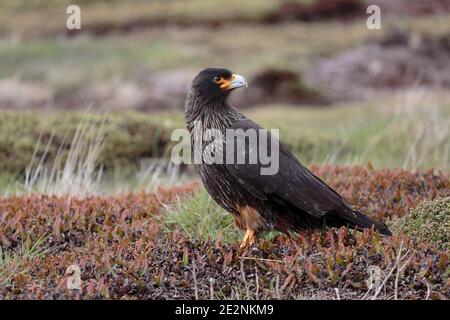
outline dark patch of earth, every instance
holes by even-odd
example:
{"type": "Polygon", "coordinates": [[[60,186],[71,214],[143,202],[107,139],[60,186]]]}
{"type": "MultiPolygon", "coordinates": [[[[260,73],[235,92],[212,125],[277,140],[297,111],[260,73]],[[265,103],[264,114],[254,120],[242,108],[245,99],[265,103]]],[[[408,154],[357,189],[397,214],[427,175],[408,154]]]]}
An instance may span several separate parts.
{"type": "Polygon", "coordinates": [[[362,46],[342,52],[330,58],[324,59],[306,73],[306,79],[320,88],[322,92],[327,92],[327,98],[334,100],[367,97],[381,90],[404,89],[419,86],[441,89],[450,88],[450,34],[439,36],[433,36],[425,34],[407,33],[397,31],[390,34],[378,41],[371,41],[362,46]]]}

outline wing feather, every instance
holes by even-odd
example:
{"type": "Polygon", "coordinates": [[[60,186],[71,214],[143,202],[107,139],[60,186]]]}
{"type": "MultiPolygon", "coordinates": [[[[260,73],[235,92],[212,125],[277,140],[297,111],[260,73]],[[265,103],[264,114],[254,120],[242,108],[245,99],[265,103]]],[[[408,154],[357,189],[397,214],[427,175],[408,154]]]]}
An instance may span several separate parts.
{"type": "MultiPolygon", "coordinates": [[[[265,200],[271,197],[279,198],[290,203],[302,211],[307,213],[316,217],[321,217],[327,213],[334,210],[346,210],[350,208],[343,198],[319,178],[312,173],[299,162],[277,138],[273,136],[266,129],[267,137],[267,144],[273,155],[279,155],[279,169],[274,175],[265,175],[261,174],[261,169],[266,168],[271,165],[262,161],[259,152],[259,141],[265,137],[258,134],[257,144],[251,142],[246,133],[248,129],[257,130],[266,130],[248,119],[243,119],[234,123],[232,127],[235,133],[233,144],[233,149],[236,157],[238,152],[245,152],[245,163],[226,164],[225,166],[233,177],[249,192],[254,196],[260,199],[265,200]],[[248,163],[253,151],[257,153],[257,159],[256,163],[248,163]],[[239,149],[238,145],[238,141],[245,141],[243,150],[239,149]]],[[[225,150],[229,150],[230,145],[225,145],[232,142],[227,140],[224,146],[225,150]]]]}

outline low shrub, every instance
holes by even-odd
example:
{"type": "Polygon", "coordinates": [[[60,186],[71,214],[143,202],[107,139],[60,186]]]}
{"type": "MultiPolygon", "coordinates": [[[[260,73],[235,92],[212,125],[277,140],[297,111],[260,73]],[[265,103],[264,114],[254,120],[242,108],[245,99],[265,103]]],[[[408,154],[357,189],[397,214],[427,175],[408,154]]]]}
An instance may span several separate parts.
{"type": "MultiPolygon", "coordinates": [[[[393,298],[406,299],[449,299],[450,295],[448,252],[402,235],[386,238],[369,230],[362,233],[343,228],[324,232],[301,232],[296,240],[280,235],[271,240],[261,239],[254,248],[240,250],[238,243],[226,243],[225,236],[231,241],[237,240],[236,231],[231,229],[232,217],[216,206],[203,191],[190,198],[185,198],[199,188],[197,184],[170,189],[161,189],[154,193],[148,193],[86,198],[33,195],[25,197],[0,198],[0,243],[3,259],[8,267],[0,276],[0,299],[60,299],[64,298],[165,299],[223,298],[240,299],[298,299],[303,298],[336,299],[336,288],[341,299],[393,298]],[[67,290],[65,270],[74,263],[81,268],[82,291],[67,290]],[[369,268],[379,267],[383,285],[380,290],[368,290],[369,268]],[[27,254],[26,243],[31,248],[38,247],[37,254],[27,254]],[[213,219],[202,225],[207,214],[213,212],[213,219]],[[167,214],[167,205],[175,210],[167,214]]],[[[340,192],[356,207],[376,218],[383,218],[394,221],[420,202],[450,195],[450,176],[431,170],[423,173],[400,170],[376,170],[360,167],[348,168],[327,166],[311,168],[340,192]]]]}

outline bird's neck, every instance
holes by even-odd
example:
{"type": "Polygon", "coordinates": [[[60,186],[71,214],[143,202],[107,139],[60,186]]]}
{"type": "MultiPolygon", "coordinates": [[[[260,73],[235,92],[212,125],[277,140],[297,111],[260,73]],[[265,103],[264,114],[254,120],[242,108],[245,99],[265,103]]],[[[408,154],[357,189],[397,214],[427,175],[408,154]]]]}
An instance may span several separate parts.
{"type": "Polygon", "coordinates": [[[185,104],[185,115],[186,127],[191,133],[194,127],[194,126],[199,124],[204,129],[218,129],[222,131],[231,126],[231,124],[239,118],[240,113],[229,105],[226,98],[220,99],[210,99],[203,97],[196,89],[191,89],[187,96],[185,104]]]}

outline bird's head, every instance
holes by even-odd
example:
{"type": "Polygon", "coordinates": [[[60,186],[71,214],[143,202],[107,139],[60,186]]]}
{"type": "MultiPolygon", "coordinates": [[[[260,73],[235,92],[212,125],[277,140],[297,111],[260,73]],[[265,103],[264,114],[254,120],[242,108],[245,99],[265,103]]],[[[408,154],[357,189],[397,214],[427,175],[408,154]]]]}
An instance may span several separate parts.
{"type": "Polygon", "coordinates": [[[215,68],[206,68],[199,73],[194,79],[192,83],[192,89],[196,90],[201,96],[209,100],[221,100],[226,98],[232,90],[242,87],[247,87],[247,82],[245,78],[239,75],[232,73],[229,69],[215,68]]]}

